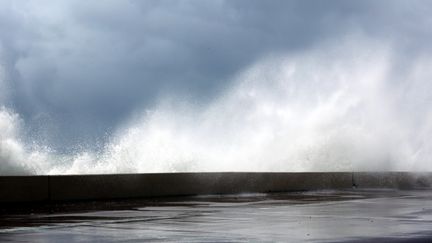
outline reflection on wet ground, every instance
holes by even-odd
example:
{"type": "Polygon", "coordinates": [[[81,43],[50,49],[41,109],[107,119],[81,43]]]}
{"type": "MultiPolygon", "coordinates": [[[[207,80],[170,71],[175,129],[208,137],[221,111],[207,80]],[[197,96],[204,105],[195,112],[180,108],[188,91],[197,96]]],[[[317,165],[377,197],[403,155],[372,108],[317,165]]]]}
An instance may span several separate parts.
{"type": "Polygon", "coordinates": [[[380,190],[370,191],[355,190],[351,191],[325,191],[271,194],[255,194],[191,197],[144,200],[100,202],[90,202],[44,205],[33,205],[29,207],[12,207],[0,209],[0,241],[25,242],[60,242],[69,241],[122,242],[127,241],[132,242],[153,241],[198,242],[291,241],[343,242],[348,241],[395,241],[399,242],[418,241],[432,241],[432,191],[394,191],[380,190]]]}

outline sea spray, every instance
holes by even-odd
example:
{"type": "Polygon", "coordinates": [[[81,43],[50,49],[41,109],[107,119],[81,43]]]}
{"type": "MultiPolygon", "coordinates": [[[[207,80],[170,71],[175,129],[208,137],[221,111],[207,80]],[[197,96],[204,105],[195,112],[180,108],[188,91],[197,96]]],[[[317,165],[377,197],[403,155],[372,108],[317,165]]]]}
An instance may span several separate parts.
{"type": "Polygon", "coordinates": [[[39,169],[40,165],[44,164],[44,161],[48,159],[41,150],[34,150],[30,152],[26,150],[23,142],[19,138],[19,130],[22,123],[18,115],[10,111],[3,107],[0,107],[0,175],[17,175],[24,174],[45,173],[39,169]]]}
{"type": "Polygon", "coordinates": [[[413,59],[412,67],[401,71],[395,69],[394,56],[399,54],[387,45],[369,42],[359,44],[348,40],[334,45],[324,44],[303,53],[267,56],[233,77],[233,82],[220,96],[209,104],[199,104],[171,97],[162,97],[159,105],[120,127],[101,151],[78,151],[74,154],[61,155],[47,149],[43,152],[23,145],[16,134],[16,124],[20,124],[18,116],[9,111],[2,109],[1,142],[1,174],[27,173],[40,174],[132,173],[138,172],[223,171],[350,171],[383,170],[430,170],[432,123],[432,114],[428,105],[432,98],[429,91],[432,75],[428,69],[430,61],[425,57],[413,59]]]}

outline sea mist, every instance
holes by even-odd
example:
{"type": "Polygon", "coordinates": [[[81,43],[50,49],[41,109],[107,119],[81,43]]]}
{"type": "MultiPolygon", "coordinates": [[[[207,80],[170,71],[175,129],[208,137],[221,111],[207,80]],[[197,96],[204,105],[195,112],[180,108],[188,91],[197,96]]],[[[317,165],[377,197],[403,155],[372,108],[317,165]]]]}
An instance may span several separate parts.
{"type": "Polygon", "coordinates": [[[204,104],[197,103],[193,99],[167,95],[160,98],[159,105],[146,110],[118,128],[104,147],[98,151],[79,150],[71,154],[59,154],[37,140],[28,141],[21,131],[25,124],[11,108],[1,107],[0,112],[0,174],[70,174],[223,171],[364,171],[383,170],[402,171],[431,170],[432,132],[432,75],[430,58],[418,56],[413,57],[409,67],[400,68],[398,61],[398,51],[389,44],[348,39],[322,44],[305,52],[267,55],[233,77],[231,84],[216,99],[204,104]]]}

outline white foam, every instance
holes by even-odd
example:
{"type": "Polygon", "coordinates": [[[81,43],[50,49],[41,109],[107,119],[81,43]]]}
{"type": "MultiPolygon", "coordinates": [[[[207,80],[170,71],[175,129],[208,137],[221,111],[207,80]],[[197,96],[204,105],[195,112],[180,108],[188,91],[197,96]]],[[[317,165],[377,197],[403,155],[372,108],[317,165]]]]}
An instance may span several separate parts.
{"type": "Polygon", "coordinates": [[[331,45],[326,45],[295,55],[277,55],[264,58],[237,75],[232,85],[217,99],[210,104],[202,105],[167,97],[158,106],[120,128],[110,143],[101,151],[84,151],[68,156],[60,156],[46,152],[38,155],[51,162],[42,162],[39,158],[34,161],[39,165],[24,163],[34,152],[26,152],[15,136],[15,124],[19,123],[17,116],[3,109],[0,114],[0,131],[9,131],[0,137],[1,175],[21,171],[35,173],[58,174],[153,172],[204,171],[345,171],[368,170],[431,170],[432,124],[430,81],[432,74],[428,68],[432,62],[427,58],[413,59],[412,67],[400,72],[394,68],[394,55],[398,54],[387,45],[366,41],[361,43],[348,40],[331,45]]]}

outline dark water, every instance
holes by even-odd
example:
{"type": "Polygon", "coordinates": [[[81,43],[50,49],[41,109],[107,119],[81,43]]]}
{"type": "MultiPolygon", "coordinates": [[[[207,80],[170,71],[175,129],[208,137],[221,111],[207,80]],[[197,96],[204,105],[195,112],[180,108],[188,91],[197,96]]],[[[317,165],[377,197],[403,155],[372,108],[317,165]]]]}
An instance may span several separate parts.
{"type": "Polygon", "coordinates": [[[359,191],[327,191],[279,194],[255,194],[177,198],[158,200],[96,202],[43,206],[37,206],[23,210],[2,209],[0,224],[0,241],[27,242],[139,242],[145,241],[164,242],[168,241],[183,242],[273,242],[277,241],[284,242],[313,241],[321,242],[358,241],[432,242],[432,191],[359,191]]]}

